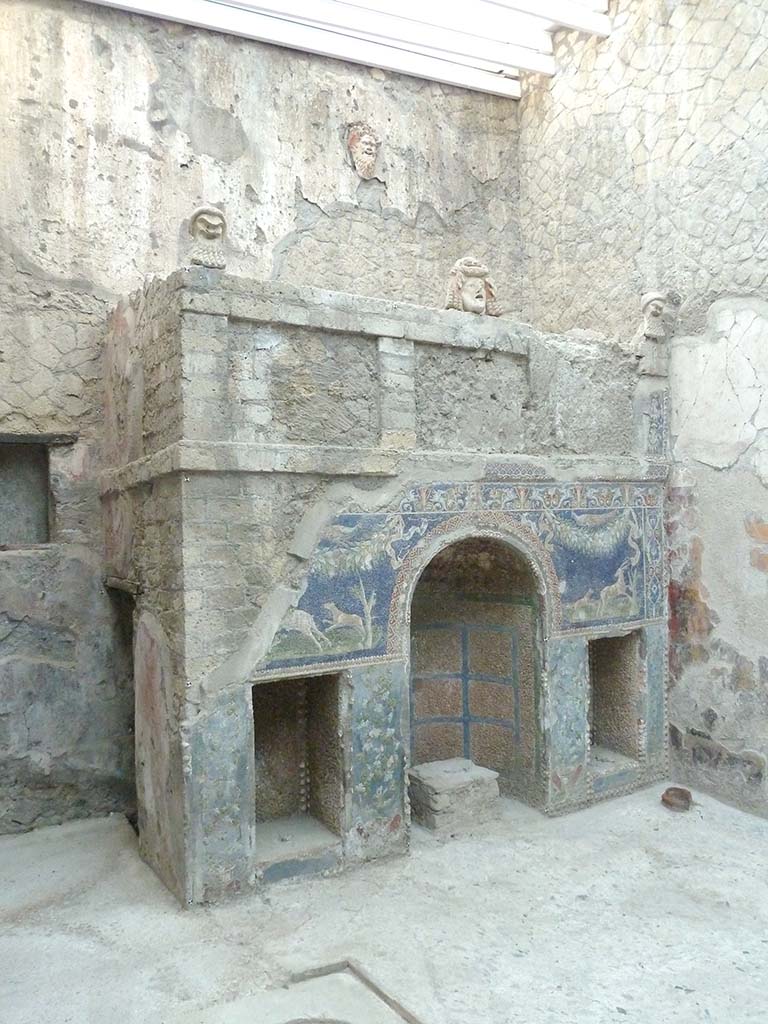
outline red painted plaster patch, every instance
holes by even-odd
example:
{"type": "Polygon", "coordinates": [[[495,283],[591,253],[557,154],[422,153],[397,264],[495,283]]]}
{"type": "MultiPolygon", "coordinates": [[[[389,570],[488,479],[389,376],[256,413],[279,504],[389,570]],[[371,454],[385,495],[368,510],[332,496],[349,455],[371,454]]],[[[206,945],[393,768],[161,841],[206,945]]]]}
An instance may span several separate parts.
{"type": "Polygon", "coordinates": [[[750,556],[750,564],[757,570],[768,574],[768,521],[753,515],[745,518],[745,528],[747,535],[762,546],[752,548],[750,556]]]}
{"type": "Polygon", "coordinates": [[[745,528],[748,535],[759,543],[768,545],[768,521],[761,519],[756,516],[750,516],[745,521],[745,528]]]}
{"type": "Polygon", "coordinates": [[[669,595],[670,666],[673,680],[679,679],[686,665],[706,662],[709,658],[708,642],[714,628],[715,618],[706,601],[708,595],[702,581],[702,561],[703,545],[700,537],[693,537],[690,542],[687,563],[682,566],[678,578],[670,580],[669,595]]]}

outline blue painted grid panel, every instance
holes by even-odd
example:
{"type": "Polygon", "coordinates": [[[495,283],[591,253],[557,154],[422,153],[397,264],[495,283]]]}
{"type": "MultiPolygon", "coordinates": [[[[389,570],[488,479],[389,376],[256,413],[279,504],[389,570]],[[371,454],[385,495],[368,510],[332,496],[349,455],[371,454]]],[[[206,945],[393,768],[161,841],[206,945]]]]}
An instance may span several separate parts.
{"type": "Polygon", "coordinates": [[[463,756],[472,760],[471,737],[471,725],[476,724],[486,724],[504,727],[512,731],[516,741],[520,741],[520,701],[518,659],[518,633],[516,627],[505,625],[469,625],[446,622],[424,625],[414,629],[414,633],[440,630],[461,635],[461,672],[413,673],[411,679],[410,717],[412,745],[416,727],[437,724],[456,724],[462,726],[463,738],[463,756]],[[470,635],[474,634],[490,633],[505,634],[509,637],[511,674],[504,676],[470,671],[470,635]],[[422,717],[416,716],[413,683],[422,682],[444,682],[457,681],[461,683],[462,715],[433,715],[422,717]],[[472,714],[470,707],[470,687],[473,682],[487,682],[509,687],[513,690],[514,717],[478,715],[472,714]]]}

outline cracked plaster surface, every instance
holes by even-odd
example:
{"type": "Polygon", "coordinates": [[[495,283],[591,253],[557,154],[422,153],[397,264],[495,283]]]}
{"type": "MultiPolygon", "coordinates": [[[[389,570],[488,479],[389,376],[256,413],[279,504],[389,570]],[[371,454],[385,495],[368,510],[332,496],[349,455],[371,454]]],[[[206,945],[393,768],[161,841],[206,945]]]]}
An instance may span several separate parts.
{"type": "Polygon", "coordinates": [[[184,221],[201,201],[221,206],[229,220],[228,267],[235,274],[258,278],[273,277],[395,298],[414,298],[441,306],[447,270],[470,243],[482,259],[495,257],[510,277],[517,262],[517,106],[509,101],[258,43],[77,2],[36,0],[6,5],[0,13],[0,50],[11,130],[1,176],[4,198],[0,227],[23,243],[26,256],[45,274],[79,276],[117,295],[138,287],[149,274],[168,274],[185,260],[188,244],[184,221]],[[343,132],[348,122],[366,118],[382,136],[380,179],[362,183],[349,161],[343,132]],[[434,239],[424,250],[418,243],[424,233],[434,239]]]}
{"type": "MultiPolygon", "coordinates": [[[[516,105],[508,101],[179,25],[68,0],[13,0],[0,6],[0,102],[7,118],[6,146],[0,169],[0,434],[76,434],[83,464],[61,469],[62,487],[70,493],[72,510],[58,520],[51,538],[55,546],[75,540],[100,553],[103,543],[97,479],[102,441],[102,341],[108,310],[152,275],[165,276],[187,261],[187,220],[197,205],[216,204],[228,219],[227,261],[230,271],[245,277],[282,280],[442,306],[446,275],[456,258],[472,250],[510,279],[520,262],[517,218],[516,105]],[[376,180],[362,183],[348,160],[344,127],[357,119],[369,119],[384,139],[376,180]]],[[[131,758],[130,707],[124,668],[109,651],[121,644],[114,610],[100,582],[103,563],[82,575],[95,585],[82,609],[71,609],[59,563],[77,571],[80,548],[21,558],[0,553],[0,568],[7,586],[1,600],[16,615],[14,602],[33,577],[46,597],[34,600],[35,630],[23,625],[5,639],[0,664],[0,719],[10,755],[3,764],[16,805],[0,807],[12,829],[92,810],[126,807],[131,758]],[[72,639],[60,610],[67,607],[81,630],[77,656],[62,669],[48,655],[72,639]],[[18,698],[21,693],[34,710],[32,718],[18,698]]],[[[173,498],[159,494],[156,515],[160,523],[173,514],[173,498]]],[[[172,633],[175,612],[171,597],[165,614],[172,633]]]]}
{"type": "Polygon", "coordinates": [[[768,416],[768,303],[758,299],[730,298],[717,301],[709,311],[706,330],[700,335],[674,339],[670,369],[673,453],[678,464],[672,483],[669,525],[671,592],[672,689],[670,695],[670,718],[677,761],[684,780],[707,787],[760,813],[768,813],[768,789],[765,766],[768,753],[768,667],[764,639],[765,606],[768,595],[768,503],[765,459],[768,416]]]}
{"type": "Polygon", "coordinates": [[[671,374],[673,383],[672,432],[675,438],[675,454],[682,459],[689,458],[717,469],[726,469],[736,464],[760,438],[759,459],[764,458],[765,436],[760,434],[768,428],[768,303],[757,300],[722,300],[711,306],[707,331],[701,336],[676,338],[672,347],[671,374]]]}

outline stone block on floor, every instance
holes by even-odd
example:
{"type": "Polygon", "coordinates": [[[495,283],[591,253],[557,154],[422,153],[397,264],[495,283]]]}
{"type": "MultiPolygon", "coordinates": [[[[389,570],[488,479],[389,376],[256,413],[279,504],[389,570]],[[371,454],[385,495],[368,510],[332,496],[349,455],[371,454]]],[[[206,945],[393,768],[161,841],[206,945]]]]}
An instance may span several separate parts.
{"type": "Polygon", "coordinates": [[[443,833],[467,829],[498,817],[500,810],[500,802],[497,772],[481,767],[464,757],[419,764],[409,770],[409,792],[413,819],[419,824],[431,830],[443,833]]]}

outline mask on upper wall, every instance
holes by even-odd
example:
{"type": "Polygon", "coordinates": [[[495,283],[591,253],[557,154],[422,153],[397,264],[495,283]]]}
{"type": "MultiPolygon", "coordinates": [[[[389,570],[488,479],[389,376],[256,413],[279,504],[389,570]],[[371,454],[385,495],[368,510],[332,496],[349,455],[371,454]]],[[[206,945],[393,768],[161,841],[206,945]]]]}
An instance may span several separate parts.
{"type": "Polygon", "coordinates": [[[227,231],[226,219],[222,211],[214,207],[200,207],[193,212],[190,221],[189,232],[193,239],[193,243],[190,250],[190,262],[194,265],[204,266],[215,269],[225,269],[226,261],[224,250],[224,241],[227,231]]]}
{"type": "Polygon", "coordinates": [[[664,319],[665,308],[667,303],[667,294],[653,291],[644,294],[641,298],[641,311],[644,319],[643,326],[643,333],[644,337],[663,341],[666,337],[666,327],[664,319]]]}
{"type": "Polygon", "coordinates": [[[360,122],[349,125],[346,130],[346,140],[347,148],[356,171],[364,179],[370,179],[376,176],[376,163],[381,144],[381,140],[372,128],[367,124],[360,122]]]}
{"type": "Polygon", "coordinates": [[[489,277],[489,269],[478,260],[472,257],[463,257],[455,263],[450,273],[445,308],[493,316],[501,316],[502,309],[496,298],[495,289],[489,277]]]}

